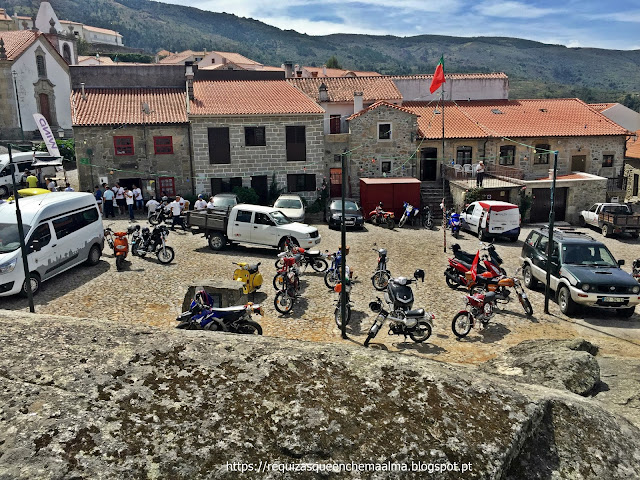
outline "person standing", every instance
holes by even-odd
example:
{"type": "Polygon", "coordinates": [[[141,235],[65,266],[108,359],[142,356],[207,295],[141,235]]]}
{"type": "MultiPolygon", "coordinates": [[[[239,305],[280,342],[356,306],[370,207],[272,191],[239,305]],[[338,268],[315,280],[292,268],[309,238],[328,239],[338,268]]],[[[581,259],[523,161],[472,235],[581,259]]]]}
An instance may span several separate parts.
{"type": "Polygon", "coordinates": [[[57,186],[54,180],[50,178],[49,177],[47,187],[49,191],[54,192],[57,190],[57,186]]]}
{"type": "Polygon", "coordinates": [[[114,209],[114,205],[113,203],[115,198],[115,194],[112,189],[106,188],[102,196],[103,200],[105,218],[109,218],[110,215],[113,219],[115,216],[114,209]]]}
{"type": "Polygon", "coordinates": [[[134,185],[132,191],[134,196],[136,209],[144,210],[144,202],[142,193],[141,188],[140,188],[136,185],[134,185]]]}
{"type": "Polygon", "coordinates": [[[99,186],[97,185],[93,188],[95,189],[94,194],[98,208],[101,214],[103,213],[102,207],[103,197],[103,193],[99,186]]]}
{"type": "Polygon", "coordinates": [[[26,171],[27,176],[26,180],[28,188],[37,188],[38,184],[38,178],[32,173],[28,171],[26,171]]]}
{"type": "Polygon", "coordinates": [[[125,212],[126,203],[124,195],[124,187],[120,186],[120,184],[116,183],[117,190],[116,193],[116,202],[118,206],[119,212],[122,216],[125,212]]]}
{"type": "Polygon", "coordinates": [[[214,198],[215,197],[211,196],[208,203],[207,204],[207,209],[214,209],[215,205],[214,202],[214,198]]]}
{"type": "Polygon", "coordinates": [[[134,220],[134,205],[135,201],[133,192],[127,188],[125,186],[124,191],[124,193],[123,193],[128,210],[129,214],[130,220],[134,220]]]}
{"type": "Polygon", "coordinates": [[[171,212],[173,219],[171,230],[175,231],[176,224],[180,224],[185,231],[186,229],[182,220],[181,214],[181,209],[180,202],[181,198],[178,194],[174,200],[166,206],[171,212]]]}
{"type": "Polygon", "coordinates": [[[203,195],[201,194],[199,195],[198,196],[198,200],[195,202],[194,207],[195,210],[202,210],[207,208],[207,202],[203,199],[203,195]]]}
{"type": "Polygon", "coordinates": [[[482,187],[483,184],[483,180],[485,172],[485,165],[484,167],[483,161],[480,161],[476,169],[476,183],[477,187],[482,187]]]}
{"type": "Polygon", "coordinates": [[[69,185],[71,184],[67,182],[66,185],[66,187],[64,191],[67,192],[72,192],[75,190],[69,185]]]}

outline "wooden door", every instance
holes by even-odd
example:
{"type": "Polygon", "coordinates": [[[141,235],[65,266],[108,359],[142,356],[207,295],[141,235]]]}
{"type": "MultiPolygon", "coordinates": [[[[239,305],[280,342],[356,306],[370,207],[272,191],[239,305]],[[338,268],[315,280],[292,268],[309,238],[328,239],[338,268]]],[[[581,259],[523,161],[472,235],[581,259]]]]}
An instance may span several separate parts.
{"type": "Polygon", "coordinates": [[[39,93],[40,112],[45,118],[51,127],[52,124],[50,108],[49,97],[46,93],[39,93]]]}
{"type": "Polygon", "coordinates": [[[421,150],[420,175],[420,181],[435,181],[437,178],[437,148],[426,148],[421,150]]]}
{"type": "Polygon", "coordinates": [[[251,177],[251,186],[259,196],[259,203],[262,205],[266,205],[268,202],[268,179],[267,175],[255,175],[251,177]]]}
{"type": "Polygon", "coordinates": [[[586,156],[584,155],[578,155],[576,156],[572,156],[571,159],[571,171],[578,172],[585,172],[586,170],[586,156]]]}
{"type": "Polygon", "coordinates": [[[339,168],[331,168],[330,171],[330,197],[332,198],[336,197],[340,197],[342,193],[342,170],[339,168]]]}
{"type": "MultiPolygon", "coordinates": [[[[550,189],[533,189],[533,201],[531,209],[530,222],[533,223],[548,222],[551,205],[551,193],[550,189]]],[[[555,207],[554,209],[556,221],[564,221],[566,217],[566,201],[568,188],[556,188],[555,193],[555,207]]]]}
{"type": "Polygon", "coordinates": [[[341,133],[341,115],[330,115],[330,134],[337,134],[341,133]]]}

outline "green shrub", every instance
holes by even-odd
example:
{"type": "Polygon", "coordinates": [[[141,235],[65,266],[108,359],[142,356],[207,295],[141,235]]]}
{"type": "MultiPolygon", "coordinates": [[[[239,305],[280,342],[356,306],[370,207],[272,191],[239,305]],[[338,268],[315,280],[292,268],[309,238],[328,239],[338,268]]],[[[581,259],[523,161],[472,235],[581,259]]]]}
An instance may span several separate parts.
{"type": "Polygon", "coordinates": [[[257,204],[259,200],[259,196],[253,188],[247,187],[233,187],[233,193],[237,195],[239,203],[257,204]]]}
{"type": "Polygon", "coordinates": [[[477,187],[479,188],[473,188],[469,190],[467,190],[465,194],[464,201],[465,204],[469,204],[479,200],[483,199],[484,191],[485,190],[481,187],[477,187]]]}

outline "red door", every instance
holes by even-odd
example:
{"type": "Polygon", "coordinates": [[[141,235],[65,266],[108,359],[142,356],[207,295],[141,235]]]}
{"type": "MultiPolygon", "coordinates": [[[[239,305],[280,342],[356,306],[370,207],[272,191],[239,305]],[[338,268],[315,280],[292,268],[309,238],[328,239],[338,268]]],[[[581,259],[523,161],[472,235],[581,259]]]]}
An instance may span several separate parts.
{"type": "Polygon", "coordinates": [[[40,112],[45,118],[50,125],[52,124],[51,117],[49,100],[49,96],[44,93],[39,94],[40,112]]]}
{"type": "Polygon", "coordinates": [[[340,197],[342,192],[342,168],[331,168],[330,171],[330,197],[332,198],[336,197],[340,197]]]}

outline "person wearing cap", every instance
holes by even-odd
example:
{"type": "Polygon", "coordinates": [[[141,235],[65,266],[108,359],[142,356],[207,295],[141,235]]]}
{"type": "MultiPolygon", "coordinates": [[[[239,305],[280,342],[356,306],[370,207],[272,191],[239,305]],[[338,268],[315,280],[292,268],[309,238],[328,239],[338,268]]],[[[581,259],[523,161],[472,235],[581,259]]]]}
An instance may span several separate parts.
{"type": "Polygon", "coordinates": [[[483,161],[480,161],[476,169],[476,183],[477,187],[482,187],[483,183],[483,180],[485,172],[485,167],[483,161]]]}
{"type": "Polygon", "coordinates": [[[207,208],[207,202],[203,199],[203,195],[201,194],[197,196],[199,197],[198,198],[194,205],[195,210],[203,210],[207,208]]]}

